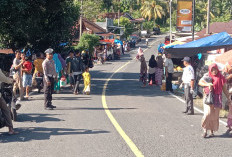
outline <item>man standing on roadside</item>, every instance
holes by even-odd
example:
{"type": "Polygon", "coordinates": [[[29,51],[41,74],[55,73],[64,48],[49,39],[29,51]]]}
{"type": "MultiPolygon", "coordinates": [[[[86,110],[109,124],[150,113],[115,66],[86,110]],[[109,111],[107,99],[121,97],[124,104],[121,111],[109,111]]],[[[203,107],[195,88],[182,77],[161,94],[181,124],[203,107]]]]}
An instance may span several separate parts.
{"type": "Polygon", "coordinates": [[[71,72],[71,64],[74,57],[74,52],[72,49],[69,53],[69,55],[66,59],[66,68],[67,66],[66,72],[69,78],[69,82],[71,86],[72,90],[74,87],[74,79],[71,72]]]}
{"type": "Polygon", "coordinates": [[[54,88],[54,80],[57,79],[57,75],[55,67],[55,64],[53,58],[53,49],[50,48],[45,51],[46,55],[46,59],[44,60],[42,64],[44,75],[44,96],[45,100],[44,104],[45,110],[54,110],[52,109],[57,107],[55,106],[53,106],[52,103],[52,96],[54,88]]]}
{"type": "Polygon", "coordinates": [[[74,82],[74,92],[72,92],[76,95],[78,95],[80,91],[79,87],[82,75],[82,74],[84,71],[85,67],[88,67],[86,66],[85,66],[81,58],[79,50],[76,50],[76,55],[73,59],[71,65],[71,73],[73,74],[74,82]]]}
{"type": "Polygon", "coordinates": [[[187,113],[189,115],[194,115],[193,101],[194,81],[194,70],[190,63],[190,58],[188,57],[184,57],[184,59],[182,60],[185,67],[183,72],[182,79],[184,87],[184,91],[186,104],[186,110],[182,113],[187,113]],[[189,112],[190,110],[190,114],[189,112]]]}
{"type": "Polygon", "coordinates": [[[174,71],[173,62],[171,58],[171,54],[167,54],[167,57],[165,61],[165,66],[166,80],[166,91],[168,91],[173,92],[172,85],[172,76],[174,71]]]}
{"type": "Polygon", "coordinates": [[[15,53],[15,59],[13,61],[13,67],[15,70],[15,75],[14,73],[13,78],[15,81],[13,88],[13,92],[16,97],[17,90],[19,87],[20,100],[23,100],[24,99],[23,92],[22,77],[22,65],[24,64],[24,60],[19,60],[21,59],[21,55],[20,51],[17,50],[15,53]]]}

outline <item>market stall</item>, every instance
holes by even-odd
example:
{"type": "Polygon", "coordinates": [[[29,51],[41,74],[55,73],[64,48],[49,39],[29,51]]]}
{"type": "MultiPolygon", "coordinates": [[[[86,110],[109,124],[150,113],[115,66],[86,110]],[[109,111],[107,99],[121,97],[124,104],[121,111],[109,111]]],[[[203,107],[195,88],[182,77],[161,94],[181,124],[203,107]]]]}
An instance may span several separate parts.
{"type": "Polygon", "coordinates": [[[221,32],[223,33],[220,33],[203,38],[190,42],[185,44],[179,45],[175,45],[171,47],[166,48],[164,52],[172,54],[172,58],[183,58],[186,56],[192,57],[200,53],[207,53],[208,51],[215,50],[223,48],[228,49],[232,49],[232,40],[231,36],[227,33],[225,32],[221,32]]]}
{"type": "MultiPolygon", "coordinates": [[[[215,60],[211,58],[217,57],[214,55],[218,55],[218,50],[223,49],[226,51],[232,49],[232,40],[231,36],[227,33],[225,32],[221,32],[223,33],[220,33],[203,38],[187,43],[183,44],[179,44],[175,45],[165,48],[165,53],[169,53],[172,55],[173,61],[177,60],[182,61],[180,60],[186,56],[191,57],[192,61],[192,65],[194,69],[196,76],[196,83],[201,78],[202,70],[203,68],[204,70],[204,65],[209,64],[213,61],[215,60]],[[210,56],[208,52],[213,52],[214,54],[210,56]]],[[[198,88],[197,86],[196,84],[196,88],[198,88]]]]}

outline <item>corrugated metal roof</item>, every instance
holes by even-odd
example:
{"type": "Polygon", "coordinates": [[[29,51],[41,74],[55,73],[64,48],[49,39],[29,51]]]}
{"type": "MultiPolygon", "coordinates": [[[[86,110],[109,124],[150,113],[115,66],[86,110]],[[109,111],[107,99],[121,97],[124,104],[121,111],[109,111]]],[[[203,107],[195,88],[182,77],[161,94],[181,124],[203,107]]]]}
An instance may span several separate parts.
{"type": "MultiPolygon", "coordinates": [[[[209,33],[212,34],[223,32],[227,32],[228,34],[232,35],[232,20],[229,22],[217,22],[210,24],[210,26],[209,33]]],[[[205,28],[199,32],[197,32],[197,35],[200,37],[204,37],[206,33],[206,28],[205,28]]]]}

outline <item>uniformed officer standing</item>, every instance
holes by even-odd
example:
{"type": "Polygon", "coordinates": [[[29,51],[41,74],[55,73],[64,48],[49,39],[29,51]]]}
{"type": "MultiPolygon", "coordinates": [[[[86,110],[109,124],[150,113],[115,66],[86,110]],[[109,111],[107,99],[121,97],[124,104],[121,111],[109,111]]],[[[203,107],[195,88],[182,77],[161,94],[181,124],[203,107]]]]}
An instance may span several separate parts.
{"type": "Polygon", "coordinates": [[[46,110],[54,110],[52,109],[57,107],[55,106],[53,106],[52,103],[52,96],[54,88],[54,80],[57,79],[57,74],[55,68],[55,64],[53,58],[53,49],[50,48],[45,51],[46,57],[42,64],[44,75],[44,97],[45,99],[44,106],[46,110]]]}
{"type": "Polygon", "coordinates": [[[184,70],[182,77],[183,84],[184,86],[184,90],[186,105],[186,110],[182,113],[187,113],[189,115],[194,115],[193,100],[194,78],[194,70],[190,63],[190,58],[188,57],[184,57],[184,59],[182,60],[185,67],[184,70]]]}

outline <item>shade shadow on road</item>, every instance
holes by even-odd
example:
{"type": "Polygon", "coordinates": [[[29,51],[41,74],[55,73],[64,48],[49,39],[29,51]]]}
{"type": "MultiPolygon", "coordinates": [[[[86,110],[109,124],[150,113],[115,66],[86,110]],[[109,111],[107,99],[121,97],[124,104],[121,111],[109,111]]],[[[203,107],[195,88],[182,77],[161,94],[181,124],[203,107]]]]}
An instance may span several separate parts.
{"type": "MultiPolygon", "coordinates": [[[[106,91],[106,95],[109,96],[135,96],[154,97],[156,96],[173,97],[170,95],[165,91],[161,91],[160,87],[158,86],[148,86],[145,88],[141,88],[141,82],[139,82],[139,73],[132,73],[118,72],[113,76],[112,80],[109,81],[106,91]]],[[[106,76],[110,76],[114,73],[109,73],[98,71],[99,72],[94,71],[94,77],[93,75],[94,80],[92,81],[91,92],[92,95],[102,95],[102,90],[105,83],[107,79],[106,76]]]]}
{"type": "Polygon", "coordinates": [[[60,107],[55,110],[133,110],[138,108],[106,108],[108,109],[100,108],[93,108],[79,107],[73,107],[75,108],[71,107],[60,107]]]}
{"type": "MultiPolygon", "coordinates": [[[[80,101],[87,100],[91,100],[91,98],[85,97],[77,97],[79,96],[73,97],[67,97],[57,96],[59,95],[55,96],[54,94],[53,99],[54,100],[66,100],[71,101],[82,100],[80,101]]],[[[44,98],[42,97],[37,97],[32,99],[29,101],[38,100],[44,100],[44,98]]]]}
{"type": "Polygon", "coordinates": [[[52,137],[50,136],[56,136],[75,135],[82,135],[87,134],[85,135],[96,134],[100,134],[111,133],[108,131],[102,130],[98,130],[80,129],[62,128],[54,128],[36,127],[30,127],[28,128],[19,128],[16,130],[20,132],[20,133],[16,135],[9,136],[7,133],[0,134],[0,143],[19,142],[24,142],[36,140],[48,140],[52,137]]]}
{"type": "Polygon", "coordinates": [[[65,121],[57,118],[52,117],[54,116],[59,115],[61,114],[44,114],[32,113],[28,114],[22,113],[23,114],[19,114],[17,118],[17,122],[32,122],[39,123],[51,121],[49,122],[54,122],[65,121]]]}

